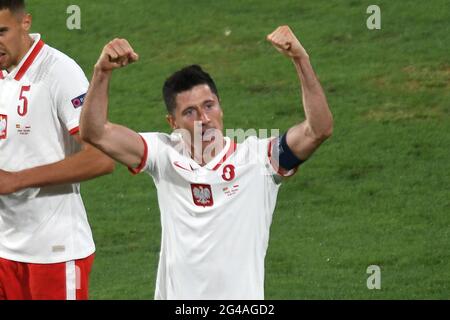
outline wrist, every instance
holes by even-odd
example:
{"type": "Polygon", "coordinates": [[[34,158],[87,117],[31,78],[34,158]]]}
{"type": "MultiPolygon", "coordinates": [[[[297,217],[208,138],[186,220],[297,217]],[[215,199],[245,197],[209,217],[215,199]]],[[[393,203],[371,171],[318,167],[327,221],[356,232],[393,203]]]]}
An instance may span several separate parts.
{"type": "Polygon", "coordinates": [[[27,175],[22,174],[23,171],[18,171],[20,172],[12,172],[13,177],[12,181],[14,181],[14,185],[13,186],[14,192],[20,191],[21,190],[27,188],[26,182],[24,178],[27,175]]]}
{"type": "Polygon", "coordinates": [[[112,70],[108,70],[103,68],[98,64],[97,63],[94,67],[94,75],[101,78],[108,77],[110,77],[112,73],[112,70]]]}
{"type": "Polygon", "coordinates": [[[309,64],[310,60],[309,55],[303,55],[301,56],[296,56],[292,57],[293,62],[297,64],[302,64],[300,63],[308,62],[309,64]]]}

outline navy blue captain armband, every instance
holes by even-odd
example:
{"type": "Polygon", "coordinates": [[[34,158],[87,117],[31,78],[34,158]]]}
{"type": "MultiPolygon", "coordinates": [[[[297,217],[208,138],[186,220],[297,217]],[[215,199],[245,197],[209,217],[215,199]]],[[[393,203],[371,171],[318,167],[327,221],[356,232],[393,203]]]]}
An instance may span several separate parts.
{"type": "Polygon", "coordinates": [[[282,137],[278,139],[278,144],[274,145],[273,155],[278,157],[277,161],[280,167],[284,169],[289,171],[296,168],[307,160],[301,160],[297,158],[289,147],[287,143],[287,132],[282,137]]]}

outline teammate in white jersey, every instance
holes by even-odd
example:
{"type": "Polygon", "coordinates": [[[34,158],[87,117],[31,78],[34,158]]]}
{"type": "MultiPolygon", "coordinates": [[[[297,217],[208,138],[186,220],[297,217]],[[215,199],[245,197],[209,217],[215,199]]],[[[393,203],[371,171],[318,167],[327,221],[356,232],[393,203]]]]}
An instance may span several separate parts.
{"type": "Polygon", "coordinates": [[[86,299],[88,295],[88,280],[95,248],[82,199],[78,182],[111,172],[115,162],[100,151],[81,140],[78,131],[81,108],[88,86],[88,82],[82,70],[72,59],[45,44],[39,34],[29,34],[32,18],[26,12],[23,0],[0,0],[0,299],[86,299]]]}
{"type": "Polygon", "coordinates": [[[281,178],[292,175],[300,164],[307,159],[332,132],[333,120],[324,94],[311,66],[308,55],[288,26],[282,26],[267,37],[278,50],[292,59],[302,84],[303,102],[306,120],[292,128],[280,138],[266,139],[249,138],[239,145],[223,136],[223,115],[216,86],[210,76],[198,66],[191,66],[178,71],[165,82],[163,93],[168,111],[167,120],[174,131],[171,135],[160,133],[137,133],[125,127],[107,121],[108,87],[113,70],[138,60],[138,56],[126,40],[116,39],[106,45],[94,69],[94,74],[81,117],[80,128],[82,137],[112,157],[130,168],[133,173],[144,171],[152,176],[157,188],[162,227],[162,240],[155,295],[155,299],[264,299],[264,261],[267,249],[271,222],[281,178]]]}

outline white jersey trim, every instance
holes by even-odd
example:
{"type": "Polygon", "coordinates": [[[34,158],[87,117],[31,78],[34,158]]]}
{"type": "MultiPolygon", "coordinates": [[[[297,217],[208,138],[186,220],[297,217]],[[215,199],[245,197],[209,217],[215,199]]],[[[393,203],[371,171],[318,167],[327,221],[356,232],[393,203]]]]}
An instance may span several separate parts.
{"type": "Polygon", "coordinates": [[[76,270],[75,261],[70,261],[66,262],[66,300],[76,300],[76,270]]]}

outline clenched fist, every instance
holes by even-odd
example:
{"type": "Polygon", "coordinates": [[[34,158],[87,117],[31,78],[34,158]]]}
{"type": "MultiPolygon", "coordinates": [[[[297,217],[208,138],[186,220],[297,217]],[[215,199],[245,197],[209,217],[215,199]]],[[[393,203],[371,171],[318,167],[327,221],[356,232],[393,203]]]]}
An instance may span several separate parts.
{"type": "Polygon", "coordinates": [[[309,57],[306,51],[301,44],[292,31],[288,26],[280,26],[273,32],[267,36],[267,40],[272,43],[277,50],[287,56],[293,58],[307,58],[309,57]]]}
{"type": "Polygon", "coordinates": [[[139,56],[130,45],[127,40],[123,39],[114,39],[105,46],[94,68],[96,68],[102,71],[111,71],[115,69],[123,67],[128,65],[139,60],[139,56]]]}

